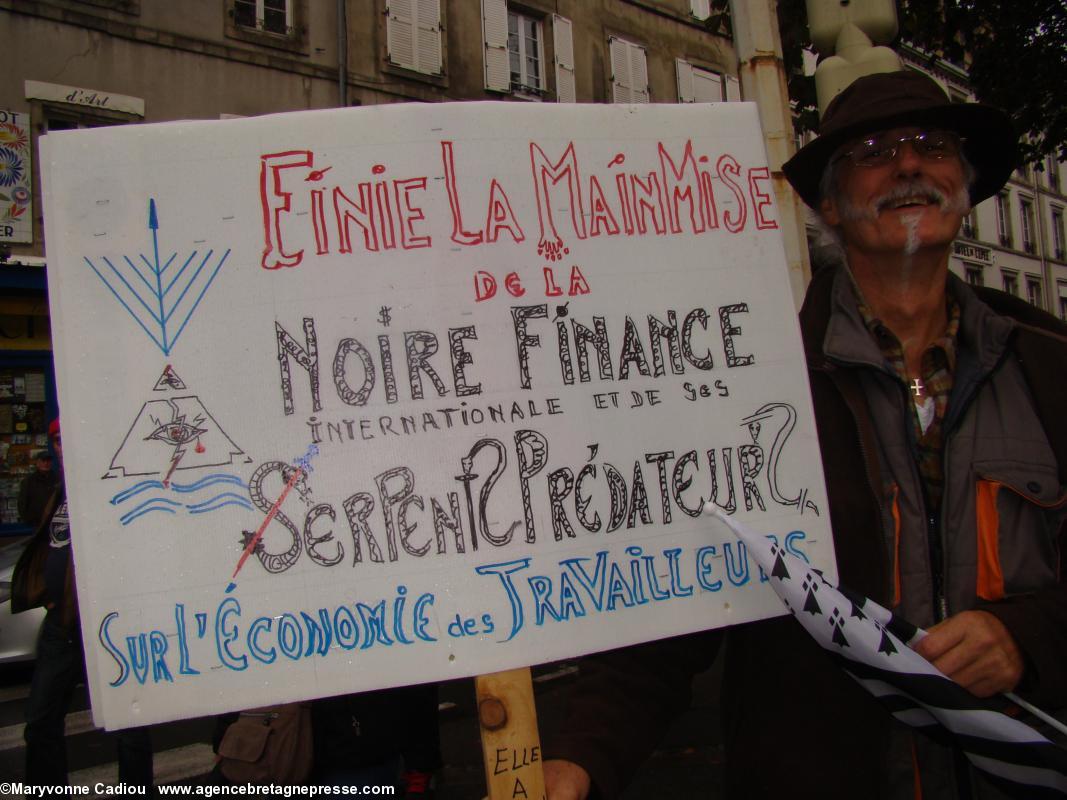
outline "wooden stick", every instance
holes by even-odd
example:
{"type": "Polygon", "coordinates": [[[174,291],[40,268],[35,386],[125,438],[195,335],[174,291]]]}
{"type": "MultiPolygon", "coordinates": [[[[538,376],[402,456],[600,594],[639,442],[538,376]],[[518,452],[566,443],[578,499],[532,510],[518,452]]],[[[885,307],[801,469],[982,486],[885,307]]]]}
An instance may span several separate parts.
{"type": "Polygon", "coordinates": [[[531,672],[528,667],[475,677],[475,684],[484,761],[489,800],[546,800],[546,794],[531,672]]]}

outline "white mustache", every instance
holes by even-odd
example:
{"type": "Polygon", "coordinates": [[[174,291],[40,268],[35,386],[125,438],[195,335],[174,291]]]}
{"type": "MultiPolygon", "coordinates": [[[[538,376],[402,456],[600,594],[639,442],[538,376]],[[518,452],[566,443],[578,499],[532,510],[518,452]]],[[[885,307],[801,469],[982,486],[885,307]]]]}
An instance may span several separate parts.
{"type": "Polygon", "coordinates": [[[903,200],[916,199],[925,199],[936,204],[943,210],[947,210],[948,200],[944,194],[936,187],[924,180],[912,180],[897,185],[884,194],[874,199],[871,204],[876,213],[903,200]]]}
{"type": "Polygon", "coordinates": [[[965,215],[970,209],[969,195],[965,186],[956,193],[949,197],[937,187],[926,179],[919,178],[901,182],[894,186],[883,194],[872,199],[870,203],[862,206],[853,206],[847,203],[841,209],[842,216],[846,219],[857,220],[874,220],[880,212],[903,200],[916,199],[925,200],[937,205],[943,211],[956,211],[965,215]]]}

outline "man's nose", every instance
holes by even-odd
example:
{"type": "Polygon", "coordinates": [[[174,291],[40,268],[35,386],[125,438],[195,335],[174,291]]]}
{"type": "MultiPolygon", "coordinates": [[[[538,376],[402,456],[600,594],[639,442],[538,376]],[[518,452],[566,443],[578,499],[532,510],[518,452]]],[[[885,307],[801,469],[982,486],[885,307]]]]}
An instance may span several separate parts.
{"type": "Polygon", "coordinates": [[[894,161],[897,171],[903,174],[914,174],[919,171],[920,166],[923,162],[923,158],[919,154],[915,147],[913,142],[909,139],[897,143],[897,151],[894,161]]]}

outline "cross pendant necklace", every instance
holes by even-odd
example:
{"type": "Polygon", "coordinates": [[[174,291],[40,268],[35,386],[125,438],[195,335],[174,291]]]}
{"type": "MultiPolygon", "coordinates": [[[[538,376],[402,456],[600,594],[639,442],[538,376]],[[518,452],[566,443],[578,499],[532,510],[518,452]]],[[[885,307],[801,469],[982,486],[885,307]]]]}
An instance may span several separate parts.
{"type": "Polygon", "coordinates": [[[925,393],[925,387],[923,383],[919,378],[915,378],[912,383],[910,387],[914,394],[916,398],[925,393]]]}

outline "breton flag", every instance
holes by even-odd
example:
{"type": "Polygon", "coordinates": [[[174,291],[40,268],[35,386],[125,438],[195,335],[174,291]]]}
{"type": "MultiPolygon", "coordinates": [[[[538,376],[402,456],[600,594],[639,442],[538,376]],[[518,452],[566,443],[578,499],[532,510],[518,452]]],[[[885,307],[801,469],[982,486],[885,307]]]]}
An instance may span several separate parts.
{"type": "Polygon", "coordinates": [[[1067,752],[1027,725],[1000,712],[941,673],[907,645],[926,634],[867,598],[853,598],[830,583],[817,571],[773,541],[732,518],[712,503],[707,503],[704,512],[719,519],[733,531],[769,578],[772,586],[791,613],[841,667],[873,695],[900,721],[946,744],[959,748],[971,763],[1007,793],[1026,798],[1067,797],[1067,752]]]}

